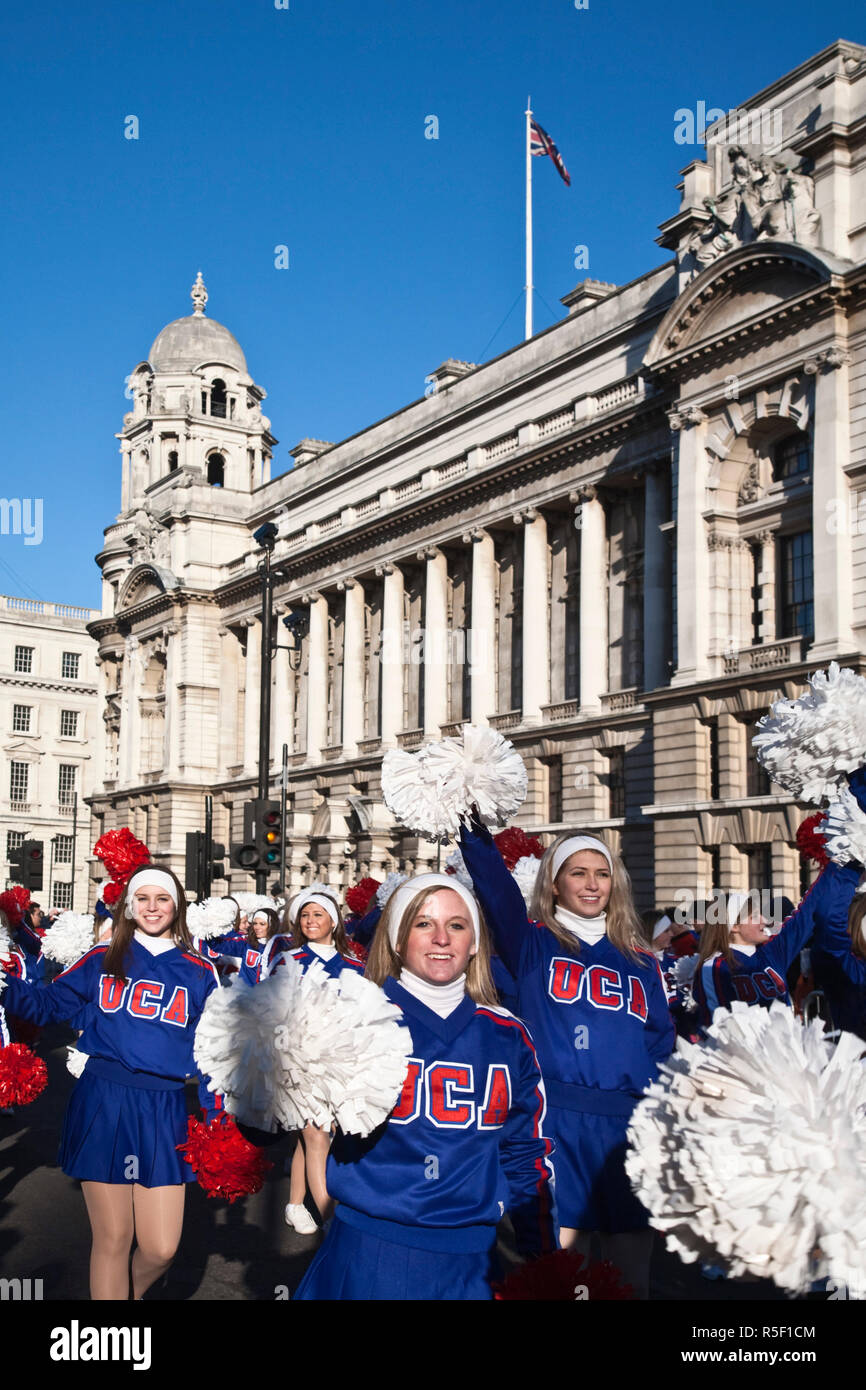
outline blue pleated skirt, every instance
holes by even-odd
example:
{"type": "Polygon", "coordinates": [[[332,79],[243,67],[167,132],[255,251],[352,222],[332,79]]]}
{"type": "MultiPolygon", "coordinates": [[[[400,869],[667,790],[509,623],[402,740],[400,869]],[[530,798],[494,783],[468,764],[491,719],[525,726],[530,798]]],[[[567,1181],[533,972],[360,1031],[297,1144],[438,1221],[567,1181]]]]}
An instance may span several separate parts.
{"type": "Polygon", "coordinates": [[[79,1180],[150,1187],[174,1185],[196,1180],[191,1168],[175,1148],[187,1138],[187,1116],[183,1083],[168,1083],[159,1089],[123,1083],[98,1074],[98,1059],[91,1058],[76,1084],[67,1108],[57,1161],[66,1175],[79,1180]]]}
{"type": "Polygon", "coordinates": [[[620,1233],[645,1229],[649,1223],[648,1213],[634,1195],[625,1168],[627,1145],[626,1133],[632,1116],[588,1113],[550,1105],[544,1131],[553,1139],[557,1220],[560,1226],[586,1231],[620,1233]]]}
{"type": "Polygon", "coordinates": [[[327,1236],[308,1269],[294,1297],[296,1301],[487,1301],[493,1299],[488,1277],[491,1253],[461,1253],[434,1251],[386,1241],[368,1231],[355,1228],[339,1218],[339,1207],[327,1236]]]}

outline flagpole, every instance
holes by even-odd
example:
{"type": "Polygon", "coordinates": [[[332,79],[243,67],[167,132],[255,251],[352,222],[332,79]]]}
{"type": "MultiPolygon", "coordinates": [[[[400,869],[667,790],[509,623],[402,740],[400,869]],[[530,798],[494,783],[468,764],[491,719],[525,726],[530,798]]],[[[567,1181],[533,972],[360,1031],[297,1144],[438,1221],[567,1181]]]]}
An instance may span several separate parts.
{"type": "Polygon", "coordinates": [[[526,259],[525,310],[525,340],[532,338],[533,327],[533,309],[532,298],[533,292],[532,239],[531,152],[531,99],[529,96],[526,113],[526,197],[525,220],[526,259]]]}

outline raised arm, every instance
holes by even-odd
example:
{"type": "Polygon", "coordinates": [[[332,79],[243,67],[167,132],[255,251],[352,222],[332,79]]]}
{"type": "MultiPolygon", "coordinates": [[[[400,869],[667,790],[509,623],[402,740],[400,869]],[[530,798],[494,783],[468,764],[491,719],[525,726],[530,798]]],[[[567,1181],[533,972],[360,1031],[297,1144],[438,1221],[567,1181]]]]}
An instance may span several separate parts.
{"type": "Polygon", "coordinates": [[[521,959],[530,925],[523,896],[515,880],[507,867],[488,830],[478,820],[473,820],[472,827],[461,827],[461,851],[494,941],[495,948],[513,977],[519,976],[521,959]]]}
{"type": "Polygon", "coordinates": [[[545,1098],[540,1071],[532,1042],[524,1026],[514,1019],[509,1025],[519,1033],[518,1068],[511,1105],[500,1145],[500,1163],[508,1184],[508,1211],[515,1233],[518,1252],[525,1257],[533,1257],[554,1249],[552,1168],[549,1160],[553,1149],[552,1141],[544,1136],[545,1098]]]}
{"type": "Polygon", "coordinates": [[[764,945],[760,946],[748,961],[738,961],[737,974],[755,974],[770,967],[783,976],[799,952],[804,947],[820,924],[829,920],[847,920],[848,910],[862,872],[861,866],[852,864],[842,865],[830,862],[804,897],[797,909],[787,918],[778,934],[764,945]]]}

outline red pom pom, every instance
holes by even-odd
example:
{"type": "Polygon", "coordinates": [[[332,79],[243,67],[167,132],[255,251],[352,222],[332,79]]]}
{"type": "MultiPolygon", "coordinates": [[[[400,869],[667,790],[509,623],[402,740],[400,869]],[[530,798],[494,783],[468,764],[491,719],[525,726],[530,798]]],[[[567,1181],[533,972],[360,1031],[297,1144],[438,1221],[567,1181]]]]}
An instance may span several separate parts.
{"type": "Polygon", "coordinates": [[[624,1301],[634,1299],[633,1288],[623,1283],[620,1271],[609,1261],[591,1261],[587,1264],[583,1256],[572,1250],[559,1250],[515,1268],[500,1285],[494,1286],[494,1299],[505,1301],[521,1300],[538,1301],[624,1301]]]}
{"type": "Polygon", "coordinates": [[[101,892],[101,898],[106,907],[111,908],[117,903],[123,892],[124,885],[120,882],[110,881],[103,886],[101,892]]]}
{"type": "Polygon", "coordinates": [[[239,1197],[253,1194],[261,1190],[266,1172],[274,1165],[263,1157],[261,1150],[244,1138],[231,1115],[222,1114],[205,1124],[194,1116],[188,1117],[188,1137],[186,1143],[177,1147],[194,1171],[198,1181],[209,1197],[227,1198],[231,1204],[239,1197]]]}
{"type": "Polygon", "coordinates": [[[677,958],[687,957],[697,953],[699,947],[696,935],[691,931],[686,930],[671,939],[670,949],[677,958]]]}
{"type": "Polygon", "coordinates": [[[364,916],[369,908],[377,889],[381,886],[379,881],[370,877],[364,877],[355,885],[346,891],[345,898],[346,902],[351,911],[360,917],[364,916]]]}
{"type": "Polygon", "coordinates": [[[23,1043],[13,1043],[0,1050],[0,1108],[29,1104],[40,1095],[47,1085],[47,1069],[44,1061],[38,1057],[23,1043]]]}
{"type": "Polygon", "coordinates": [[[6,916],[10,926],[15,927],[19,925],[23,919],[25,909],[29,906],[31,899],[29,890],[19,885],[0,893],[0,908],[6,916]]]}
{"type": "Polygon", "coordinates": [[[543,846],[538,838],[529,836],[518,826],[509,826],[494,836],[494,842],[499,850],[509,870],[513,870],[520,858],[529,857],[542,858],[544,853],[543,846]]]}
{"type": "Polygon", "coordinates": [[[366,964],[368,954],[367,950],[361,943],[357,942],[350,938],[348,941],[348,948],[350,957],[362,964],[366,964]]]}
{"type": "Polygon", "coordinates": [[[819,811],[804,820],[799,827],[796,836],[796,842],[801,855],[805,858],[814,860],[822,869],[829,863],[829,856],[826,851],[826,840],[818,828],[827,818],[824,812],[819,811]]]}
{"type": "Polygon", "coordinates": [[[93,852],[96,857],[102,860],[114,879],[121,879],[127,877],[137,868],[152,861],[150,852],[145,844],[134,836],[128,828],[123,828],[109,831],[102,835],[95,844],[93,852]]]}

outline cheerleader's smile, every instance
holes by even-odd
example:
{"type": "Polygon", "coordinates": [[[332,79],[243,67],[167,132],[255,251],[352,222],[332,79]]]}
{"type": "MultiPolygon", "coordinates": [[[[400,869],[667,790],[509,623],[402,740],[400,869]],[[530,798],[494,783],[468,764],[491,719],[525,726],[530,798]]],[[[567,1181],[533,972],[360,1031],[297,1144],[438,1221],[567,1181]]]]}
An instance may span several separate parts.
{"type": "Polygon", "coordinates": [[[465,903],[458,893],[448,889],[443,889],[430,895],[416,916],[401,954],[405,965],[414,975],[433,984],[449,984],[465,972],[469,961],[475,950],[474,927],[465,903]]]}
{"type": "Polygon", "coordinates": [[[134,898],[134,916],[137,927],[150,936],[161,936],[170,931],[175,915],[175,905],[170,895],[163,889],[152,887],[144,887],[135,891],[134,898]]]}

